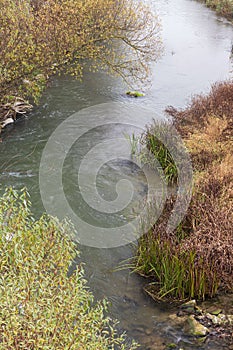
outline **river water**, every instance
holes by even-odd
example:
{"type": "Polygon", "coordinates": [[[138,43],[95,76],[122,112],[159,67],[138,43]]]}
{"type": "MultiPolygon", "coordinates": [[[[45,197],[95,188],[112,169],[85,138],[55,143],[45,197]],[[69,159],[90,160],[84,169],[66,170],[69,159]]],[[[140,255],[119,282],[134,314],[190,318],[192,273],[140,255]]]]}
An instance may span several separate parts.
{"type": "MultiPolygon", "coordinates": [[[[82,84],[69,77],[57,77],[46,91],[38,107],[25,119],[19,120],[17,124],[4,132],[0,146],[1,161],[0,166],[0,177],[1,191],[7,186],[11,185],[18,189],[26,185],[30,193],[35,215],[39,216],[44,210],[43,204],[56,212],[62,209],[56,203],[61,203],[59,196],[53,195],[52,188],[52,180],[48,180],[47,187],[48,191],[47,202],[42,203],[39,185],[39,170],[42,153],[48,139],[67,118],[84,109],[85,113],[76,115],[77,123],[84,118],[89,126],[80,139],[71,146],[63,165],[62,183],[67,200],[73,211],[87,221],[98,227],[102,226],[109,229],[116,226],[122,226],[128,221],[133,212],[137,214],[140,210],[137,204],[142,202],[147,192],[147,180],[143,172],[128,159],[102,159],[103,165],[98,173],[97,188],[100,196],[111,202],[116,198],[116,185],[122,178],[127,181],[125,191],[128,197],[127,185],[130,180],[134,188],[132,199],[132,206],[113,215],[103,215],[92,209],[82,198],[82,191],[91,196],[93,187],[89,184],[93,170],[91,164],[84,169],[85,184],[82,190],[77,186],[77,173],[84,155],[101,141],[106,138],[112,142],[123,134],[130,134],[133,130],[131,124],[138,126],[155,118],[164,119],[163,110],[168,105],[182,108],[193,94],[207,92],[211,84],[231,77],[232,63],[230,55],[233,41],[233,27],[225,20],[219,18],[211,11],[198,2],[190,0],[157,0],[154,5],[162,24],[162,33],[165,53],[158,63],[153,65],[152,86],[146,93],[146,97],[139,99],[130,99],[125,96],[126,87],[119,79],[110,77],[103,73],[86,73],[82,84]],[[91,127],[107,101],[108,108],[114,108],[107,125],[91,127]],[[122,126],[122,112],[128,114],[133,121],[128,128],[122,126]]],[[[132,256],[133,248],[131,244],[126,244],[116,247],[112,245],[109,249],[101,248],[102,243],[91,246],[83,238],[80,245],[81,257],[85,264],[86,278],[91,289],[97,298],[107,297],[110,302],[110,314],[120,321],[120,328],[127,331],[129,337],[133,337],[142,344],[142,349],[163,349],[166,343],[175,342],[185,349],[220,349],[212,343],[196,345],[179,330],[172,327],[169,321],[169,314],[174,311],[172,306],[154,303],[143,291],[144,279],[126,270],[114,271],[122,261],[132,256]]],[[[73,124],[65,132],[68,137],[73,137],[73,124]]],[[[156,177],[155,189],[159,190],[163,184],[156,177]]],[[[62,146],[64,139],[57,139],[58,148],[62,146]]],[[[101,159],[98,151],[91,160],[101,159]]],[[[124,185],[121,194],[124,198],[124,185]]],[[[49,163],[54,160],[49,157],[49,163]]]]}

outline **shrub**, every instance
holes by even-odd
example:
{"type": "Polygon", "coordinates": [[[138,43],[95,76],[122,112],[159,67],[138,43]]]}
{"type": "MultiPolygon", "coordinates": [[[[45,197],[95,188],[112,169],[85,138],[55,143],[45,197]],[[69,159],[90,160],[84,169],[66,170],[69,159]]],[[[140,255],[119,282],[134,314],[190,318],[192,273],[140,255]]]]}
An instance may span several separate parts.
{"type": "Polygon", "coordinates": [[[24,98],[29,96],[38,99],[49,77],[62,72],[82,78],[84,65],[93,70],[101,68],[107,69],[111,73],[117,74],[127,81],[145,79],[148,75],[149,63],[158,57],[161,47],[159,34],[159,24],[157,19],[146,5],[132,0],[99,0],[95,1],[91,0],[80,1],[76,0],[0,0],[0,52],[1,56],[0,67],[0,99],[2,100],[10,95],[19,95],[24,98]]]}
{"type": "Polygon", "coordinates": [[[9,189],[0,200],[0,267],[1,271],[0,296],[1,307],[0,314],[0,349],[42,349],[68,349],[132,349],[136,349],[136,344],[126,345],[125,335],[117,336],[114,324],[105,314],[106,308],[106,301],[94,303],[93,296],[87,288],[81,264],[73,273],[68,274],[71,264],[77,253],[75,244],[70,237],[70,228],[68,224],[61,224],[56,220],[45,215],[38,220],[33,219],[30,212],[30,205],[26,191],[18,193],[9,189]]]}

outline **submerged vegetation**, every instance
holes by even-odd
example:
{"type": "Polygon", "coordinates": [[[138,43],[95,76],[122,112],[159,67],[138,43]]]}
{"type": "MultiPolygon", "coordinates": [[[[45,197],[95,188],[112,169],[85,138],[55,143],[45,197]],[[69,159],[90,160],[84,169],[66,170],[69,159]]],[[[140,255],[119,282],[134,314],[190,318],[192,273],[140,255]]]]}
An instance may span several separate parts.
{"type": "Polygon", "coordinates": [[[126,94],[127,95],[131,97],[144,97],[145,96],[144,93],[137,91],[127,91],[126,94]]]}
{"type": "Polygon", "coordinates": [[[87,288],[83,275],[82,265],[78,265],[71,274],[71,263],[78,254],[75,244],[71,239],[69,224],[60,224],[54,219],[44,215],[38,220],[33,219],[30,210],[30,204],[26,191],[16,192],[10,189],[6,191],[4,195],[0,200],[0,267],[1,271],[0,296],[1,309],[0,314],[0,349],[33,349],[37,350],[42,349],[87,349],[92,350],[103,349],[137,349],[137,344],[129,342],[124,335],[118,335],[113,321],[106,316],[106,302],[94,302],[93,296],[87,288]]]}
{"type": "MultiPolygon", "coordinates": [[[[184,110],[177,110],[172,107],[167,108],[167,113],[173,117],[173,121],[191,155],[194,171],[194,183],[192,199],[188,210],[183,220],[173,233],[166,232],[167,222],[175,200],[174,194],[168,199],[163,212],[156,224],[139,240],[135,270],[144,275],[149,276],[154,280],[147,288],[148,293],[155,298],[171,297],[177,299],[214,297],[219,291],[232,292],[233,280],[233,237],[232,233],[233,221],[232,207],[233,203],[233,157],[232,153],[233,145],[233,81],[215,84],[209,95],[205,96],[200,95],[193,98],[189,106],[184,110]]],[[[150,145],[152,131],[158,129],[155,123],[143,137],[146,144],[150,145]]]]}

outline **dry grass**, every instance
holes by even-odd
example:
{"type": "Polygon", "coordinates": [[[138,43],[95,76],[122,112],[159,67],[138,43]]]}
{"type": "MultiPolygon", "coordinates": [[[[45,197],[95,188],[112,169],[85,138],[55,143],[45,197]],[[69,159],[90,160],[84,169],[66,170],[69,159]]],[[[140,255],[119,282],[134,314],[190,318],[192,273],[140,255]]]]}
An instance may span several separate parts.
{"type": "Polygon", "coordinates": [[[209,95],[205,96],[200,95],[193,98],[189,106],[184,110],[179,111],[171,107],[167,108],[167,112],[173,117],[175,126],[179,131],[191,155],[194,171],[194,188],[191,203],[183,221],[173,234],[168,237],[165,231],[167,219],[171,210],[174,199],[167,205],[159,221],[148,234],[146,238],[144,236],[139,243],[137,269],[142,273],[144,268],[146,274],[153,275],[161,290],[165,291],[164,287],[167,282],[158,274],[164,274],[164,257],[167,253],[167,245],[171,254],[167,256],[166,267],[166,272],[176,260],[177,277],[171,289],[166,291],[169,296],[181,298],[185,296],[202,298],[214,296],[218,291],[225,291],[232,292],[233,280],[233,235],[232,231],[233,223],[233,157],[232,153],[233,147],[233,82],[226,82],[213,85],[209,95]],[[155,242],[159,242],[159,249],[154,249],[155,242]],[[154,268],[156,264],[157,275],[154,268]],[[189,267],[184,269],[184,265],[189,267]]]}
{"type": "Polygon", "coordinates": [[[221,119],[225,117],[228,121],[228,128],[224,131],[223,135],[228,135],[232,137],[233,119],[233,81],[223,82],[214,84],[211,89],[210,93],[207,95],[198,95],[193,97],[189,105],[183,110],[178,110],[171,106],[167,107],[166,112],[170,115],[174,117],[174,123],[177,129],[178,129],[182,136],[186,137],[189,133],[193,133],[197,130],[201,130],[206,124],[206,120],[207,116],[216,116],[221,119]]]}

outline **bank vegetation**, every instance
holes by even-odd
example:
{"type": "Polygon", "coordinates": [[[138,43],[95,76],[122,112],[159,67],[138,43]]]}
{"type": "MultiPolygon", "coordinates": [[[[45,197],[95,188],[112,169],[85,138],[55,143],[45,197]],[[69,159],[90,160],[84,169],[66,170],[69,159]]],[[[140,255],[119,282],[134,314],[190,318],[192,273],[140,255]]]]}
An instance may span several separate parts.
{"type": "MultiPolygon", "coordinates": [[[[167,232],[167,223],[177,196],[174,192],[169,198],[158,221],[139,241],[135,270],[141,274],[150,278],[146,291],[155,298],[167,298],[178,299],[195,298],[202,299],[215,296],[221,292],[233,292],[233,236],[232,232],[233,222],[233,156],[232,152],[233,146],[233,81],[215,84],[208,95],[195,96],[185,110],[178,110],[172,107],[167,108],[167,114],[173,118],[173,124],[181,136],[190,154],[194,171],[192,199],[182,221],[172,233],[167,232]]],[[[142,144],[149,148],[151,152],[156,158],[162,142],[156,142],[156,135],[155,130],[159,128],[156,124],[149,126],[147,131],[142,137],[142,144]],[[153,139],[153,144],[149,141],[153,139]]],[[[177,172],[168,173],[168,182],[173,175],[173,190],[179,186],[175,187],[177,172]]],[[[171,159],[166,155],[166,162],[162,164],[163,170],[171,163],[171,159]]],[[[174,161],[171,170],[175,167],[174,161]]]]}
{"type": "Polygon", "coordinates": [[[205,4],[209,7],[215,10],[218,14],[223,16],[232,21],[233,19],[233,1],[231,0],[204,0],[205,4]]]}

